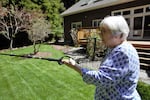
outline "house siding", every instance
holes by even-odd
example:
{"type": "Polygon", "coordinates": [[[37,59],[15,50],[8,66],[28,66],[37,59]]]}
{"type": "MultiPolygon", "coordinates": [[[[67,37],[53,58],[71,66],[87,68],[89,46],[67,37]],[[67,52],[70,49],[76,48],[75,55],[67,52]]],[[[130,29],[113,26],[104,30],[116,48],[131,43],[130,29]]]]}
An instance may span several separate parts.
{"type": "Polygon", "coordinates": [[[69,43],[71,40],[70,32],[71,28],[71,24],[72,22],[76,22],[81,21],[82,23],[82,27],[92,27],[92,20],[97,19],[102,19],[108,15],[111,15],[111,12],[115,10],[117,10],[129,8],[140,6],[141,6],[145,5],[150,4],[150,0],[138,0],[134,1],[127,3],[117,5],[103,8],[95,10],[85,12],[72,15],[69,16],[65,16],[64,19],[64,34],[65,42],[69,43]]]}

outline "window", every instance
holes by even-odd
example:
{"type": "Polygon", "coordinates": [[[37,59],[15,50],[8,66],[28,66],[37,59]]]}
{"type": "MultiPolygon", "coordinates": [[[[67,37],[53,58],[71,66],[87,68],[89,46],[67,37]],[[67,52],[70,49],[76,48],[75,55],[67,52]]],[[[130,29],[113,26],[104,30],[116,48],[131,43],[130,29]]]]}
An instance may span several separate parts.
{"type": "Polygon", "coordinates": [[[89,2],[85,1],[81,4],[81,6],[85,6],[89,4],[87,3],[89,2]]]}
{"type": "Polygon", "coordinates": [[[96,3],[100,1],[104,1],[102,0],[95,0],[92,2],[96,3]]]}
{"type": "Polygon", "coordinates": [[[134,26],[133,31],[134,29],[133,36],[141,36],[142,32],[142,27],[143,17],[135,17],[134,20],[134,26]]]}
{"type": "Polygon", "coordinates": [[[114,16],[121,15],[121,12],[116,12],[115,11],[114,16]]]}
{"type": "Polygon", "coordinates": [[[94,1],[93,0],[89,0],[84,2],[80,5],[82,6],[85,6],[90,4],[94,1]]]}
{"type": "Polygon", "coordinates": [[[130,18],[125,18],[125,20],[126,20],[128,25],[130,26],[130,18]]]}
{"type": "Polygon", "coordinates": [[[75,29],[83,27],[82,26],[82,22],[74,22],[71,24],[71,28],[75,28],[75,29]]]}
{"type": "Polygon", "coordinates": [[[146,12],[150,12],[150,6],[148,7],[146,7],[146,12]]]}
{"type": "Polygon", "coordinates": [[[92,21],[92,26],[95,27],[99,27],[100,25],[101,19],[97,19],[92,21]]]}
{"type": "Polygon", "coordinates": [[[130,10],[128,11],[123,11],[123,15],[129,15],[130,14],[130,10]]]}
{"type": "Polygon", "coordinates": [[[139,8],[141,9],[136,9],[134,10],[134,14],[141,13],[143,13],[143,8],[139,8]]]}
{"type": "Polygon", "coordinates": [[[150,41],[150,4],[146,5],[145,5],[137,7],[130,8],[124,9],[113,11],[112,10],[112,15],[123,15],[126,20],[128,24],[130,29],[129,38],[132,39],[149,39],[150,41]]]}
{"type": "Polygon", "coordinates": [[[144,31],[144,37],[149,38],[150,38],[150,14],[149,16],[145,16],[144,31]]]}
{"type": "Polygon", "coordinates": [[[134,30],[142,29],[142,23],[143,17],[135,17],[134,20],[134,30]]]}

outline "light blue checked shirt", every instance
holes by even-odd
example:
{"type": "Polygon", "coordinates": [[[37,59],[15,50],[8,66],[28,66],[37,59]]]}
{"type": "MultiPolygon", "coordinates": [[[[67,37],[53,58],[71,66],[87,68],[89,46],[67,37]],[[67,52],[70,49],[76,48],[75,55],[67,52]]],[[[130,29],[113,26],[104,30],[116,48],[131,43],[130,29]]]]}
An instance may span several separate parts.
{"type": "Polygon", "coordinates": [[[95,85],[96,86],[95,95],[95,100],[141,100],[141,99],[136,89],[139,77],[140,66],[139,62],[139,58],[136,50],[131,44],[126,41],[114,48],[108,53],[106,57],[102,62],[98,71],[93,71],[83,68],[82,71],[83,79],[86,83],[95,85]]]}

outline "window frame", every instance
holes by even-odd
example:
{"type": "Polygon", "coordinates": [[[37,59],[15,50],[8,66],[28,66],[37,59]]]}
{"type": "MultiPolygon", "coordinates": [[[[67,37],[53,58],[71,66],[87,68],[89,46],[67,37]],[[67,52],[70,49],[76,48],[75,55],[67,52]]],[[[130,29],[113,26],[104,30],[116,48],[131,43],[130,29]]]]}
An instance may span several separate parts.
{"type": "Polygon", "coordinates": [[[96,19],[92,20],[92,27],[97,27],[99,27],[100,23],[102,20],[103,19],[96,19]],[[96,26],[95,26],[95,22],[96,22],[96,26]]]}
{"type": "Polygon", "coordinates": [[[76,28],[74,29],[82,28],[82,22],[83,21],[79,21],[77,22],[72,22],[71,25],[71,29],[76,28]],[[77,27],[79,24],[81,27],[77,27]],[[75,27],[72,26],[76,25],[75,26],[75,27]]]}
{"type": "Polygon", "coordinates": [[[130,23],[129,27],[130,29],[130,33],[128,38],[131,39],[143,39],[144,35],[144,26],[145,22],[144,24],[145,20],[145,16],[150,15],[150,11],[148,12],[146,12],[146,8],[149,7],[150,7],[150,4],[146,5],[135,7],[124,9],[116,10],[111,12],[111,15],[115,15],[115,13],[120,12],[122,16],[126,17],[124,18],[129,18],[130,19],[130,23]],[[137,30],[134,30],[134,18],[137,17],[143,17],[142,23],[142,27],[141,34],[138,36],[134,36],[134,32],[137,30]],[[137,9],[143,9],[143,12],[141,13],[134,13],[135,10],[139,10],[137,9]],[[123,15],[123,11],[124,13],[126,11],[130,11],[130,14],[128,15],[123,15]]]}

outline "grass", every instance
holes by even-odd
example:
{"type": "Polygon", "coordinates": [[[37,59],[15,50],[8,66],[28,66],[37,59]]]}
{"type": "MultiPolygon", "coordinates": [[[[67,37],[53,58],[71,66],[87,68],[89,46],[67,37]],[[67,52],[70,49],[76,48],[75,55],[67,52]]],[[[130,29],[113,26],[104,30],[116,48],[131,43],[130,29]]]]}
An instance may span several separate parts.
{"type": "Polygon", "coordinates": [[[150,85],[146,84],[142,82],[139,82],[137,88],[138,91],[142,99],[143,100],[150,100],[150,85]]]}
{"type": "MultiPolygon", "coordinates": [[[[12,57],[0,55],[0,100],[93,100],[94,96],[94,91],[95,87],[91,85],[87,85],[87,84],[83,82],[81,77],[78,73],[64,65],[59,65],[55,62],[51,62],[42,60],[34,59],[29,59],[14,57],[12,57]]],[[[148,85],[142,82],[139,82],[138,85],[137,89],[140,94],[142,98],[142,100],[150,100],[150,85],[148,85]]],[[[49,57],[58,58],[65,55],[60,51],[56,50],[50,46],[48,45],[42,45],[41,49],[39,50],[42,52],[50,52],[52,55],[49,57]]],[[[18,50],[9,51],[5,51],[6,53],[21,54],[27,54],[32,53],[33,49],[30,45],[29,47],[17,49],[18,50]]]]}
{"type": "MultiPolygon", "coordinates": [[[[88,85],[83,82],[81,77],[78,73],[64,65],[59,65],[55,62],[51,62],[42,60],[34,59],[27,59],[14,57],[4,56],[0,55],[0,100],[92,100],[94,95],[94,86],[88,85]]],[[[63,54],[62,52],[56,50],[50,46],[44,45],[43,44],[40,50],[41,51],[45,52],[49,52],[53,55],[51,57],[55,58],[59,58],[64,55],[63,54]]],[[[28,46],[30,47],[25,48],[21,48],[16,50],[11,51],[6,51],[6,53],[21,54],[27,54],[32,52],[32,47],[28,46]]]]}

